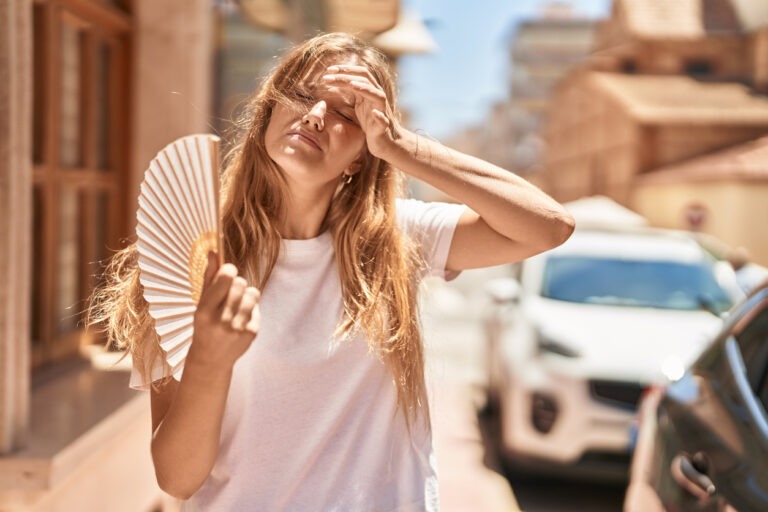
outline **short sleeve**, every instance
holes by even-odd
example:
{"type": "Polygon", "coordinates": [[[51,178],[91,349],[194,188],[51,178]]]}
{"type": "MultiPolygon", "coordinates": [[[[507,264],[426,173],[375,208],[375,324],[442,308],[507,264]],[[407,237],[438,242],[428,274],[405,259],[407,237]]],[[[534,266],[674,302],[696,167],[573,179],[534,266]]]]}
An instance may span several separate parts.
{"type": "Polygon", "coordinates": [[[397,203],[397,210],[398,222],[403,232],[419,245],[421,255],[427,267],[424,274],[438,276],[449,280],[455,278],[459,273],[446,270],[446,264],[453,236],[460,217],[466,209],[465,205],[439,202],[425,202],[413,199],[399,199],[397,203]]]}

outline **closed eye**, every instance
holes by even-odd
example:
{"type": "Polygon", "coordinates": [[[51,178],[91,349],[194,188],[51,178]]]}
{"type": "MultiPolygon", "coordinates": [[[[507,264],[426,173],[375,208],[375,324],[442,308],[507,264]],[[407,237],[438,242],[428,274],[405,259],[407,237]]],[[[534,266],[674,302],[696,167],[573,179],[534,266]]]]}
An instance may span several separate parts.
{"type": "Polygon", "coordinates": [[[336,114],[338,115],[346,121],[354,123],[355,121],[355,119],[350,115],[348,115],[341,111],[337,110],[336,109],[336,114]]]}
{"type": "Polygon", "coordinates": [[[294,93],[295,97],[305,102],[311,102],[315,99],[310,95],[308,94],[299,90],[295,90],[294,93]]]}

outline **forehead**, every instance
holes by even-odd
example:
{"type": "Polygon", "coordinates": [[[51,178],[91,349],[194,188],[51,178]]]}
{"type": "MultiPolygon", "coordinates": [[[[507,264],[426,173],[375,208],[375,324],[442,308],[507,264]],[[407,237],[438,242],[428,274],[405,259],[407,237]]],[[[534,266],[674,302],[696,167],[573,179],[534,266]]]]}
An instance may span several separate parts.
{"type": "Polygon", "coordinates": [[[359,57],[353,54],[343,54],[339,55],[331,55],[323,57],[319,59],[308,67],[301,80],[305,82],[319,80],[322,75],[326,73],[327,68],[334,65],[347,65],[366,66],[359,57]]]}
{"type": "Polygon", "coordinates": [[[354,65],[358,66],[365,65],[356,55],[340,55],[338,56],[332,56],[321,59],[311,66],[304,75],[300,83],[305,87],[316,94],[325,97],[338,98],[345,104],[351,106],[355,103],[353,94],[339,87],[325,83],[322,78],[327,72],[327,68],[334,65],[354,65]]]}

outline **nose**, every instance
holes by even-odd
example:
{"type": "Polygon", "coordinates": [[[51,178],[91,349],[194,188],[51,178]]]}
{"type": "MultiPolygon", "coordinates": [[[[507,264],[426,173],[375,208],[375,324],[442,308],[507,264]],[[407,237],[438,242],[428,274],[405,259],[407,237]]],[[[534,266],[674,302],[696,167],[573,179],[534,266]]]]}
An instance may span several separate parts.
{"type": "Polygon", "coordinates": [[[313,127],[317,130],[323,130],[324,126],[324,117],[326,113],[326,102],[322,100],[314,104],[311,108],[302,118],[302,123],[313,127]]]}

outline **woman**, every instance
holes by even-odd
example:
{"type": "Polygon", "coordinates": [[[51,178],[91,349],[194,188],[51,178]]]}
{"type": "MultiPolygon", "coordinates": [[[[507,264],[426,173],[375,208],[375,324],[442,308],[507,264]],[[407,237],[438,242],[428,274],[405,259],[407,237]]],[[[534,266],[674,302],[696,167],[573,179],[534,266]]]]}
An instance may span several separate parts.
{"type": "Polygon", "coordinates": [[[138,281],[134,246],[117,255],[108,271],[109,284],[96,299],[94,320],[107,319],[112,339],[130,348],[134,358],[134,385],[151,387],[153,436],[151,449],[158,482],[165,491],[185,500],[185,510],[363,510],[390,511],[437,510],[437,492],[424,379],[424,361],[416,311],[418,280],[427,273],[446,275],[467,269],[516,261],[561,244],[572,233],[573,219],[558,203],[514,174],[405,130],[398,122],[394,80],[385,57],[365,43],[347,34],[326,34],[307,41],[288,54],[265,80],[251,102],[245,135],[225,163],[222,194],[225,266],[211,256],[195,318],[194,335],[180,381],[168,377],[138,281]],[[396,199],[404,173],[429,183],[468,206],[396,199]]]}

